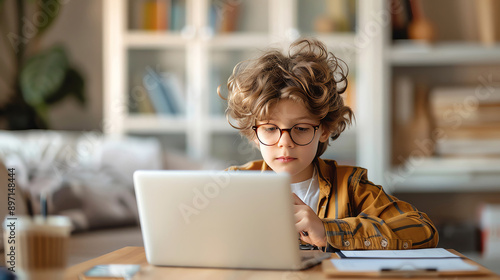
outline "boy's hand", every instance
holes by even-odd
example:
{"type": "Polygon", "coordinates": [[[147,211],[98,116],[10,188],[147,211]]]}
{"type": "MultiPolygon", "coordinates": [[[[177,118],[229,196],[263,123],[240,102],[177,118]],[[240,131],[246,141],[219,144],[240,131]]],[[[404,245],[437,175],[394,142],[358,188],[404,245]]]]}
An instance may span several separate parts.
{"type": "Polygon", "coordinates": [[[294,206],[295,223],[296,228],[300,235],[301,240],[310,244],[312,244],[318,247],[323,247],[327,245],[325,229],[321,220],[311,208],[307,205],[293,192],[294,206]]]}

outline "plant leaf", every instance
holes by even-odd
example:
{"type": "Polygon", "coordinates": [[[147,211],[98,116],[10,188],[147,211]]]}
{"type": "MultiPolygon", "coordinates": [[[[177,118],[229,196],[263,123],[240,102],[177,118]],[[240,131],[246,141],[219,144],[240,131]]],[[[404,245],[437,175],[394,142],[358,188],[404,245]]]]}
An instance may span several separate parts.
{"type": "Polygon", "coordinates": [[[45,98],[46,98],[58,90],[62,85],[65,78],[68,66],[68,60],[64,50],[60,47],[53,47],[47,51],[34,56],[29,59],[21,69],[20,78],[20,85],[23,96],[27,103],[35,107],[39,104],[44,102],[45,98]]]}
{"type": "Polygon", "coordinates": [[[78,71],[73,68],[68,68],[66,73],[65,78],[60,88],[52,94],[46,96],[45,101],[48,104],[52,104],[57,102],[67,96],[74,95],[81,104],[85,104],[84,88],[85,84],[82,75],[78,71]]]}
{"type": "Polygon", "coordinates": [[[52,24],[55,20],[59,14],[62,7],[59,1],[49,0],[40,0],[39,9],[39,10],[47,19],[47,21],[44,25],[38,26],[38,31],[36,35],[37,36],[39,36],[45,32],[52,24]]]}

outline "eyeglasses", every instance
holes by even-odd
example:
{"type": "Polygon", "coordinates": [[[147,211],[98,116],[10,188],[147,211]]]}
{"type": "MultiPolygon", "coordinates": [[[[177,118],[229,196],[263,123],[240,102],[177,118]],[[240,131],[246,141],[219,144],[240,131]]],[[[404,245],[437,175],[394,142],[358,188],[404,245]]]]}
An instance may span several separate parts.
{"type": "Polygon", "coordinates": [[[296,124],[288,129],[280,129],[277,125],[271,124],[264,124],[253,126],[252,128],[255,132],[260,143],[267,146],[272,146],[278,143],[284,131],[288,132],[291,139],[296,145],[303,146],[310,144],[314,139],[316,130],[318,129],[320,125],[315,126],[311,124],[303,123],[296,124]]]}

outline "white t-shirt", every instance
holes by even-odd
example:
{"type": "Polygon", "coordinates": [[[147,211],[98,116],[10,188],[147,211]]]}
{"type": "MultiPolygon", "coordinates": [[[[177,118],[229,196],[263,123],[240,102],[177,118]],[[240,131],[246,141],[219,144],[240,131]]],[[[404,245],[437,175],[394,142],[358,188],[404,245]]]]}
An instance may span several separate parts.
{"type": "Polygon", "coordinates": [[[317,208],[319,197],[319,184],[318,179],[316,174],[310,179],[297,183],[291,183],[291,190],[306,204],[313,209],[317,215],[317,208]],[[309,194],[307,192],[309,188],[309,194]],[[312,184],[311,182],[312,179],[312,184]],[[306,196],[307,193],[307,198],[306,196]]]}

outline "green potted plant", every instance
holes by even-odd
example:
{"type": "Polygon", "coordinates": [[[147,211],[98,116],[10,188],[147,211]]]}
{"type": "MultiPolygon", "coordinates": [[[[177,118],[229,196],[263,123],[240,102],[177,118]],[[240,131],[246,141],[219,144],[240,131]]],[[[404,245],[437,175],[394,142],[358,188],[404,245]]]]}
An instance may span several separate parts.
{"type": "Polygon", "coordinates": [[[0,17],[4,22],[0,25],[7,26],[5,13],[10,12],[15,18],[15,29],[7,33],[4,42],[15,58],[15,81],[11,81],[14,95],[0,109],[0,113],[6,121],[9,129],[17,130],[22,129],[44,129],[49,128],[48,112],[50,106],[70,96],[75,97],[83,106],[85,102],[84,89],[85,84],[83,77],[77,69],[71,64],[63,47],[57,45],[43,50],[39,48],[39,42],[42,36],[55,21],[62,8],[59,0],[0,0],[0,17]],[[25,15],[28,8],[35,11],[32,17],[25,15]],[[30,22],[32,18],[37,20],[30,22]]]}

